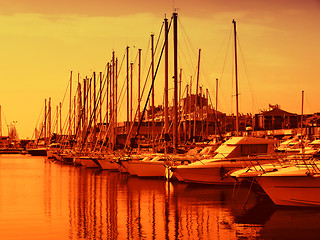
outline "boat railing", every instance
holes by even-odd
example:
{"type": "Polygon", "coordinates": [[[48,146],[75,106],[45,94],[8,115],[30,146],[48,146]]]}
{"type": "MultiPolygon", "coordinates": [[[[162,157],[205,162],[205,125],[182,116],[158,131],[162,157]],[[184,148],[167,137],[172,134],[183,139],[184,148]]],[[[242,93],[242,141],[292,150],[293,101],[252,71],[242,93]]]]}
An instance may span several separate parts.
{"type": "Polygon", "coordinates": [[[255,171],[261,171],[265,173],[270,167],[277,168],[282,168],[295,165],[306,168],[308,172],[313,172],[320,173],[320,169],[316,163],[317,159],[314,158],[312,154],[296,154],[292,155],[284,154],[273,154],[271,155],[262,155],[243,157],[232,159],[229,158],[229,160],[234,161],[239,160],[237,161],[242,161],[245,168],[254,170],[255,171]]]}

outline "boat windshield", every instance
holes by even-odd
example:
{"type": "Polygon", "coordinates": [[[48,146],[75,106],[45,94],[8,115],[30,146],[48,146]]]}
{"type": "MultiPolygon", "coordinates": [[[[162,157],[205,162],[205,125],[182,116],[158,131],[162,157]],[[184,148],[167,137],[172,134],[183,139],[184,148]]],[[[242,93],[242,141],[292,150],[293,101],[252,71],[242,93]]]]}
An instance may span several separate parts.
{"type": "Polygon", "coordinates": [[[260,154],[267,154],[268,150],[268,144],[245,144],[241,145],[241,156],[255,155],[260,154]]]}

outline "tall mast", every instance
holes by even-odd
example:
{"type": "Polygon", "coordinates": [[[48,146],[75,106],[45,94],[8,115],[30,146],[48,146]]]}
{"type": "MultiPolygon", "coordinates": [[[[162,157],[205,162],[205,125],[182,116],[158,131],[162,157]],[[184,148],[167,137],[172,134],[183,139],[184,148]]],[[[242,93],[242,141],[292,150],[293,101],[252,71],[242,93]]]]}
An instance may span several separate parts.
{"type": "Polygon", "coordinates": [[[81,125],[80,121],[81,121],[80,119],[82,106],[81,99],[81,87],[80,78],[80,74],[78,73],[77,95],[77,125],[78,131],[81,129],[79,129],[81,125]]]}
{"type": "Polygon", "coordinates": [[[106,119],[106,126],[108,129],[109,123],[109,114],[108,116],[109,112],[109,87],[110,71],[111,65],[108,61],[107,66],[106,81],[105,85],[106,83],[106,115],[105,113],[106,119]]]}
{"type": "Polygon", "coordinates": [[[181,134],[181,127],[180,123],[181,117],[181,98],[182,82],[182,68],[180,68],[179,77],[179,85],[178,90],[179,88],[178,104],[177,106],[178,106],[177,112],[178,120],[177,118],[178,138],[178,142],[180,142],[181,134]]]}
{"type": "Polygon", "coordinates": [[[139,54],[139,59],[138,74],[138,121],[140,121],[141,115],[140,107],[141,105],[141,98],[140,94],[141,88],[140,83],[141,85],[141,53],[142,49],[137,50],[140,52],[138,52],[139,54]]]}
{"type": "Polygon", "coordinates": [[[130,80],[130,125],[134,124],[133,123],[133,102],[132,98],[133,94],[133,64],[131,61],[130,66],[131,77],[130,80]]]}
{"type": "Polygon", "coordinates": [[[115,79],[114,83],[115,87],[114,92],[115,90],[114,97],[114,129],[115,143],[116,145],[117,131],[117,107],[118,101],[117,103],[118,89],[118,60],[119,59],[115,58],[115,70],[114,68],[115,75],[115,79]]]}
{"type": "Polygon", "coordinates": [[[111,131],[111,138],[112,148],[114,147],[115,143],[115,105],[115,81],[116,75],[115,70],[116,72],[115,63],[115,56],[113,53],[112,60],[112,78],[110,84],[110,103],[111,101],[110,108],[110,113],[111,131]]]}
{"type": "Polygon", "coordinates": [[[191,140],[192,131],[191,120],[192,120],[191,116],[192,108],[192,76],[190,76],[190,92],[188,101],[189,105],[189,137],[191,140]]]}
{"type": "Polygon", "coordinates": [[[208,102],[207,101],[206,113],[206,117],[207,115],[206,120],[206,139],[208,138],[209,134],[209,117],[208,119],[209,113],[209,91],[210,90],[206,89],[206,98],[208,102]]]}
{"type": "MultiPolygon", "coordinates": [[[[165,133],[166,135],[169,134],[169,125],[168,106],[168,20],[167,18],[163,19],[165,20],[165,84],[164,95],[165,93],[164,100],[164,115],[165,119],[164,123],[165,127],[165,133]]],[[[165,148],[165,152],[167,155],[168,146],[166,141],[165,148]]]]}
{"type": "Polygon", "coordinates": [[[215,112],[216,110],[215,115],[216,115],[215,124],[215,135],[217,135],[217,130],[218,124],[217,120],[218,120],[217,114],[218,104],[218,77],[216,80],[216,103],[215,112]]]}
{"type": "Polygon", "coordinates": [[[71,116],[72,100],[72,70],[70,73],[70,96],[69,101],[70,99],[69,104],[69,138],[72,134],[72,120],[71,116]]]}
{"type": "Polygon", "coordinates": [[[102,72],[98,73],[100,74],[99,76],[100,80],[99,89],[99,97],[100,95],[99,99],[100,103],[99,112],[99,116],[100,128],[102,125],[102,82],[103,84],[102,77],[102,72]]]}
{"type": "Polygon", "coordinates": [[[302,151],[303,155],[305,153],[304,149],[303,140],[303,112],[304,108],[303,110],[304,104],[304,91],[302,91],[302,100],[301,115],[301,143],[302,151]]]}
{"type": "Polygon", "coordinates": [[[197,76],[196,89],[195,101],[195,105],[194,122],[194,135],[193,142],[195,142],[196,132],[196,125],[197,121],[196,123],[197,115],[197,107],[198,103],[197,105],[198,93],[199,84],[200,68],[200,63],[201,49],[199,49],[198,58],[197,76]]]}
{"type": "Polygon", "coordinates": [[[48,143],[50,142],[51,132],[51,97],[49,98],[48,109],[48,136],[49,138],[48,143]]]}
{"type": "Polygon", "coordinates": [[[177,15],[178,15],[175,11],[173,14],[174,35],[174,107],[174,114],[173,121],[174,119],[173,128],[173,139],[174,151],[176,154],[177,150],[178,143],[177,138],[177,110],[178,86],[178,45],[177,22],[177,15]]]}
{"type": "Polygon", "coordinates": [[[129,134],[129,124],[128,126],[129,122],[129,103],[130,105],[129,100],[129,46],[127,46],[126,50],[127,60],[126,58],[127,62],[127,129],[126,127],[127,131],[127,134],[129,134]]]}
{"type": "MultiPolygon", "coordinates": [[[[152,87],[151,108],[152,116],[152,146],[153,152],[155,152],[155,148],[154,141],[155,143],[154,129],[155,125],[154,120],[155,116],[154,109],[154,84],[152,87]]],[[[151,34],[151,65],[152,81],[154,81],[154,34],[151,34]]]]}
{"type": "MultiPolygon", "coordinates": [[[[97,73],[93,72],[93,113],[94,127],[95,129],[97,121],[96,116],[96,102],[97,104],[96,100],[97,102],[96,95],[96,74],[97,73]]],[[[96,133],[95,131],[94,134],[96,133]]]]}
{"type": "Polygon", "coordinates": [[[236,136],[239,136],[239,116],[238,99],[238,74],[237,57],[237,35],[236,26],[236,22],[233,18],[232,24],[233,22],[234,28],[234,38],[235,56],[235,71],[236,89],[236,136]]]}
{"type": "Polygon", "coordinates": [[[45,99],[45,104],[44,119],[44,127],[43,125],[44,133],[44,140],[46,144],[47,132],[47,99],[45,99]]]}
{"type": "Polygon", "coordinates": [[[187,135],[187,121],[190,113],[189,110],[188,106],[189,100],[189,84],[187,84],[186,89],[186,95],[184,107],[185,109],[184,119],[185,123],[184,132],[185,130],[185,136],[184,141],[186,142],[188,138],[187,135]]]}
{"type": "MultiPolygon", "coordinates": [[[[81,118],[83,106],[82,105],[82,95],[80,79],[80,75],[78,73],[78,89],[77,93],[78,97],[77,106],[78,111],[77,112],[77,122],[78,134],[78,138],[79,138],[81,131],[81,118]]],[[[83,123],[82,126],[83,128],[83,123]]]]}
{"type": "Polygon", "coordinates": [[[204,128],[203,121],[203,101],[202,101],[203,99],[202,94],[203,94],[202,90],[203,90],[201,86],[200,88],[200,106],[201,112],[200,110],[201,125],[201,139],[203,139],[203,131],[204,133],[203,128],[204,128]]]}
{"type": "Polygon", "coordinates": [[[56,125],[55,123],[56,127],[56,133],[58,136],[59,132],[59,123],[58,125],[59,121],[59,107],[57,104],[56,109],[56,120],[55,118],[56,125]]]}
{"type": "Polygon", "coordinates": [[[62,139],[62,104],[60,101],[59,105],[59,109],[60,123],[59,121],[60,129],[60,139],[62,139]]]}
{"type": "Polygon", "coordinates": [[[87,113],[88,92],[87,91],[87,78],[86,78],[84,79],[83,80],[83,111],[82,118],[83,130],[82,134],[83,132],[83,138],[84,140],[85,136],[87,128],[87,123],[86,119],[87,113]]]}
{"type": "Polygon", "coordinates": [[[2,114],[1,109],[1,104],[0,106],[0,135],[2,138],[2,119],[1,118],[2,114]]]}

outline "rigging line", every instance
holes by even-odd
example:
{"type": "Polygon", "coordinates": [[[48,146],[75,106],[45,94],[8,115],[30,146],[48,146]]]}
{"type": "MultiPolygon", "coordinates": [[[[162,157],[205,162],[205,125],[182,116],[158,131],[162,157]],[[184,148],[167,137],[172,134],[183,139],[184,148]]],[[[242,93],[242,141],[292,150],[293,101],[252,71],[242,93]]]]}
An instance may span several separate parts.
{"type": "MultiPolygon", "coordinates": [[[[135,67],[137,63],[138,55],[139,57],[139,52],[136,53],[136,54],[133,62],[131,62],[132,64],[132,75],[136,75],[134,74],[136,74],[136,70],[137,68],[135,67]]],[[[134,95],[133,94],[132,99],[135,99],[133,96],[137,97],[134,95]]],[[[133,83],[132,81],[132,86],[131,86],[133,89],[133,83]]],[[[132,76],[133,80],[135,78],[132,76]]],[[[134,104],[133,107],[136,107],[134,104]]],[[[131,78],[131,73],[130,76],[131,78]]],[[[137,91],[132,91],[135,92],[137,91]]],[[[131,65],[130,66],[131,68],[131,65]]]]}
{"type": "Polygon", "coordinates": [[[242,59],[242,63],[247,77],[248,83],[252,98],[252,107],[256,109],[252,109],[253,111],[253,112],[258,109],[256,104],[257,100],[256,102],[256,96],[255,96],[252,82],[249,76],[248,68],[244,59],[244,56],[241,45],[240,44],[239,35],[238,38],[238,45],[240,50],[240,54],[242,59]]]}
{"type": "MultiPolygon", "coordinates": [[[[229,36],[227,47],[226,55],[225,56],[222,69],[221,74],[219,80],[220,80],[218,86],[220,90],[221,88],[222,79],[224,79],[224,75],[226,64],[230,49],[230,45],[232,37],[233,29],[234,28],[230,27],[229,36]]],[[[223,91],[219,91],[222,93],[220,93],[223,97],[224,98],[224,102],[228,102],[225,100],[227,99],[223,91]]],[[[220,109],[222,108],[221,104],[219,104],[221,102],[218,98],[218,103],[220,109]]],[[[232,75],[233,77],[233,74],[232,75]]]]}
{"type": "MultiPolygon", "coordinates": [[[[182,23],[180,18],[179,17],[178,21],[180,25],[181,30],[183,30],[180,32],[184,33],[182,35],[184,36],[191,47],[191,49],[196,49],[193,45],[186,30],[185,29],[183,24],[182,23]]],[[[193,59],[197,57],[197,55],[196,51],[193,51],[193,56],[194,54],[193,58],[189,58],[192,59],[193,59]]]]}
{"type": "MultiPolygon", "coordinates": [[[[189,69],[193,69],[192,65],[193,66],[196,65],[197,53],[192,49],[195,49],[192,45],[191,41],[186,32],[180,20],[181,19],[178,19],[179,23],[181,26],[182,37],[184,38],[184,41],[180,41],[178,42],[178,46],[180,51],[184,56],[188,55],[188,57],[184,57],[184,60],[188,60],[190,61],[185,61],[188,66],[189,64],[189,69]],[[184,54],[184,51],[181,43],[189,43],[189,45],[187,44],[185,44],[186,52],[186,54],[184,54]]],[[[180,60],[180,55],[179,58],[180,60]]]]}
{"type": "Polygon", "coordinates": [[[61,103],[63,107],[63,104],[65,100],[67,93],[71,83],[72,82],[68,80],[68,82],[66,90],[63,98],[61,103]]]}
{"type": "MultiPolygon", "coordinates": [[[[87,90],[87,93],[83,93],[88,95],[85,95],[85,99],[84,104],[86,103],[87,98],[89,98],[89,90],[91,86],[93,74],[92,72],[92,77],[91,77],[89,82],[89,86],[87,90]]],[[[75,131],[74,137],[72,138],[74,139],[76,138],[80,123],[80,120],[78,124],[78,125],[75,131]]],[[[66,119],[67,119],[66,122],[68,119],[69,115],[71,115],[71,112],[69,112],[66,119]]],[[[77,94],[78,93],[77,90],[74,97],[78,98],[76,97],[78,97],[77,94]]],[[[81,114],[80,119],[82,115],[83,114],[81,114]]],[[[78,85],[77,88],[78,89],[78,85]]]]}
{"type": "MultiPolygon", "coordinates": [[[[3,119],[4,117],[5,125],[8,126],[5,115],[4,114],[3,107],[1,107],[1,111],[0,115],[2,112],[3,119]]],[[[9,133],[8,131],[8,135],[9,137],[9,133]]],[[[41,109],[41,111],[42,111],[42,110],[41,109]]],[[[40,119],[40,116],[39,117],[40,119]]],[[[38,120],[39,122],[39,119],[38,120]]],[[[38,123],[37,122],[37,124],[38,124],[38,123]]],[[[37,126],[37,125],[36,124],[36,126],[37,126]]]]}
{"type": "MultiPolygon", "coordinates": [[[[32,140],[33,138],[34,136],[36,139],[35,132],[36,130],[37,132],[37,128],[41,117],[44,106],[42,106],[38,119],[36,125],[34,132],[33,130],[33,134],[31,138],[32,140]]],[[[7,126],[7,123],[5,119],[6,124],[7,126]]]]}
{"type": "Polygon", "coordinates": [[[155,78],[156,78],[160,63],[160,61],[162,57],[165,47],[165,46],[168,41],[168,35],[170,31],[172,20],[173,22],[173,18],[172,17],[170,23],[168,27],[168,32],[165,38],[165,41],[163,45],[159,59],[154,76],[152,80],[151,86],[148,94],[147,98],[140,121],[135,135],[134,139],[136,139],[139,133],[139,132],[143,118],[143,117],[145,113],[152,90],[153,86],[154,86],[155,78]]]}
{"type": "MultiPolygon", "coordinates": [[[[228,54],[230,47],[231,40],[232,38],[233,28],[231,27],[230,29],[228,43],[227,42],[227,46],[226,50],[227,49],[223,64],[222,70],[221,72],[220,79],[223,79],[224,72],[228,56],[228,54]]],[[[221,80],[219,84],[221,85],[221,80]]]]}
{"type": "MultiPolygon", "coordinates": [[[[87,102],[88,104],[89,98],[89,89],[90,91],[92,81],[90,79],[89,84],[86,89],[86,92],[82,93],[84,94],[84,99],[83,106],[86,106],[87,102]]],[[[79,121],[75,133],[73,137],[73,140],[75,140],[78,132],[79,131],[80,133],[81,121],[79,121]]],[[[85,137],[86,136],[88,131],[87,130],[88,128],[92,128],[91,127],[88,123],[88,126],[85,122],[84,126],[86,127],[85,131],[86,129],[86,133],[85,137]]],[[[83,110],[83,108],[81,112],[80,119],[82,119],[83,118],[85,114],[83,110]]],[[[65,128],[67,120],[65,121],[64,126],[65,128]]],[[[81,153],[82,149],[82,147],[80,151],[81,153]]],[[[79,143],[82,144],[82,142],[79,143]]],[[[88,109],[87,110],[88,112],[88,109]]]]}
{"type": "Polygon", "coordinates": [[[304,93],[304,97],[308,105],[308,106],[313,114],[313,112],[314,112],[311,104],[310,103],[309,99],[307,95],[307,94],[304,93]]]}
{"type": "MultiPolygon", "coordinates": [[[[126,84],[126,74],[125,77],[125,81],[124,79],[122,87],[120,91],[120,93],[115,97],[119,100],[118,103],[120,102],[120,104],[117,109],[117,113],[118,117],[120,114],[120,110],[123,102],[124,96],[125,98],[124,93],[124,88],[126,84]]],[[[118,81],[120,77],[120,73],[125,61],[126,55],[126,49],[125,49],[122,60],[120,66],[119,70],[117,74],[116,82],[118,83],[118,81]]]]}
{"type": "MultiPolygon", "coordinates": [[[[93,148],[93,150],[94,152],[97,148],[99,152],[102,152],[102,148],[103,148],[105,142],[105,138],[103,138],[103,144],[100,145],[99,150],[97,146],[98,144],[98,139],[102,139],[101,134],[102,136],[103,129],[100,124],[100,127],[99,134],[97,138],[97,139],[93,148]]],[[[107,80],[109,73],[108,71],[107,77],[106,75],[104,79],[103,78],[103,83],[102,87],[101,94],[103,93],[103,97],[102,95],[101,100],[102,104],[105,100],[107,95],[108,89],[108,87],[104,92],[103,90],[105,85],[107,85],[107,80]]],[[[108,112],[107,110],[102,120],[102,124],[103,123],[106,121],[108,112]]],[[[109,123],[108,130],[107,128],[106,133],[109,131],[109,127],[111,126],[109,123]]],[[[108,102],[107,105],[108,107],[108,102]]]]}
{"type": "MultiPolygon", "coordinates": [[[[166,36],[165,41],[163,45],[163,47],[160,55],[159,60],[156,71],[154,75],[154,79],[152,79],[151,85],[151,89],[149,90],[151,91],[153,86],[155,77],[158,70],[162,54],[163,54],[163,50],[166,42],[168,38],[168,36],[166,36]]],[[[141,93],[141,100],[142,98],[143,97],[146,86],[147,83],[149,78],[149,74],[151,73],[152,64],[150,63],[148,72],[146,78],[143,88],[143,89],[141,93]]],[[[129,133],[127,137],[129,136],[131,135],[131,132],[133,128],[133,123],[130,128],[129,133]]],[[[138,110],[140,109],[136,109],[135,116],[134,114],[134,119],[136,119],[138,114],[138,110]]],[[[148,94],[145,107],[147,106],[149,100],[149,96],[148,94]]],[[[141,119],[145,118],[144,117],[145,111],[145,108],[142,115],[141,114],[141,119]]],[[[157,42],[157,46],[159,41],[161,35],[162,34],[159,34],[157,42]]],[[[169,31],[171,24],[172,20],[171,18],[170,24],[168,29],[168,33],[169,35],[169,31]]],[[[164,25],[164,21],[162,24],[162,26],[160,32],[161,33],[164,25]]],[[[142,122],[139,122],[139,124],[137,132],[138,132],[140,128],[140,123],[142,122]]],[[[128,138],[127,138],[126,143],[125,149],[126,148],[128,140],[128,138]]],[[[149,95],[150,93],[149,91],[149,95]]]]}
{"type": "MultiPolygon", "coordinates": [[[[179,50],[179,61],[181,64],[179,65],[183,65],[184,62],[187,67],[188,68],[184,70],[188,70],[190,72],[194,71],[194,67],[193,67],[195,64],[195,62],[192,63],[191,61],[182,61],[186,59],[191,59],[190,55],[188,58],[187,55],[186,56],[185,52],[181,46],[180,48],[180,44],[178,44],[179,50]]],[[[186,72],[188,75],[187,71],[186,72]]],[[[188,51],[187,52],[188,54],[188,51]]]]}
{"type": "MultiPolygon", "coordinates": [[[[92,128],[92,121],[93,123],[95,113],[100,103],[100,100],[98,100],[95,104],[90,114],[90,118],[89,125],[88,123],[89,128],[92,128]]],[[[86,141],[87,141],[89,134],[91,134],[91,132],[90,131],[86,131],[86,134],[80,150],[81,153],[83,149],[86,141]]],[[[103,90],[106,84],[106,81],[105,80],[102,88],[103,90]]],[[[100,99],[100,90],[98,94],[98,99],[100,99]]],[[[91,86],[91,82],[90,80],[90,84],[91,86]]],[[[89,90],[90,86],[88,89],[89,90]]],[[[107,75],[106,76],[107,78],[107,75]]]]}
{"type": "MultiPolygon", "coordinates": [[[[101,141],[102,130],[103,132],[102,127],[100,127],[98,137],[97,135],[95,143],[92,149],[94,152],[97,150],[100,152],[102,152],[102,149],[106,140],[107,134],[108,133],[109,133],[111,126],[111,124],[108,124],[108,128],[106,129],[106,133],[104,139],[103,137],[103,142],[98,148],[97,144],[98,145],[99,138],[101,141]]],[[[101,101],[105,101],[103,100],[105,99],[107,94],[107,89],[104,93],[102,98],[101,101]]],[[[106,76],[104,83],[102,91],[103,93],[104,86],[107,85],[107,78],[106,76]]],[[[104,116],[103,121],[105,121],[107,117],[107,112],[104,116]]],[[[114,116],[112,112],[111,114],[111,118],[112,120],[114,116]]],[[[99,103],[100,102],[96,102],[97,106],[98,108],[99,103]]],[[[98,96],[99,98],[99,95],[98,96]]]]}
{"type": "Polygon", "coordinates": [[[211,109],[213,109],[213,113],[214,119],[215,120],[217,124],[216,124],[219,136],[220,136],[220,140],[222,141],[223,139],[222,134],[220,130],[220,126],[219,128],[218,124],[219,126],[217,117],[216,113],[218,112],[215,110],[214,111],[213,104],[210,93],[208,91],[208,97],[210,101],[211,105],[211,109]]]}

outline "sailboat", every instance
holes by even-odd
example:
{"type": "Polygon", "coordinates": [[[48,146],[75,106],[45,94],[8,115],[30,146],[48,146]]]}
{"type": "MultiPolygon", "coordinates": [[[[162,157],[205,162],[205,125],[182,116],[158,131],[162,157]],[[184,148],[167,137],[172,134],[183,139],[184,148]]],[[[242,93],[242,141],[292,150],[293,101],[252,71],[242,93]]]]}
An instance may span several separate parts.
{"type": "Polygon", "coordinates": [[[47,147],[51,133],[50,134],[51,124],[51,98],[49,98],[48,105],[47,107],[47,101],[45,98],[44,122],[41,128],[40,134],[39,135],[35,141],[33,147],[26,150],[28,153],[33,156],[47,156],[47,147]]]}
{"type": "Polygon", "coordinates": [[[238,84],[237,61],[237,40],[236,23],[233,19],[234,31],[235,61],[236,98],[236,136],[227,141],[216,150],[216,154],[213,158],[195,162],[188,165],[183,165],[169,168],[181,182],[195,183],[227,185],[232,184],[236,181],[228,176],[233,171],[243,168],[247,166],[252,166],[257,164],[261,164],[261,162],[267,162],[274,161],[275,159],[265,155],[270,155],[274,153],[274,147],[275,141],[273,140],[251,137],[239,137],[238,101],[238,84]],[[254,156],[253,158],[249,158],[249,156],[254,156]],[[262,155],[264,156],[257,156],[262,155]]]}

